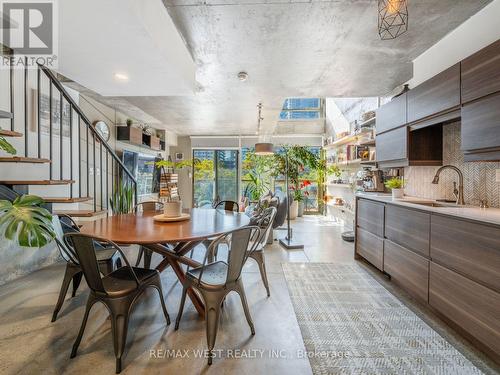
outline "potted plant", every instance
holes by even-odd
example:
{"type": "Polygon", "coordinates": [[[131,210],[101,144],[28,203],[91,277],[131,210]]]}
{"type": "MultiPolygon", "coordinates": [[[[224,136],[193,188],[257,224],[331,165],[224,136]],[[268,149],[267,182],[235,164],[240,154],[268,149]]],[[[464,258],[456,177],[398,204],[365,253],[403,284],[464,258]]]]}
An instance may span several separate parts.
{"type": "Polygon", "coordinates": [[[10,154],[14,155],[16,154],[16,150],[5,138],[0,136],[0,150],[2,150],[10,154]]]}
{"type": "Polygon", "coordinates": [[[23,247],[42,247],[51,242],[56,236],[52,223],[52,214],[46,209],[41,207],[44,203],[43,199],[37,196],[31,195],[24,195],[16,198],[13,202],[6,200],[0,200],[0,231],[3,236],[10,240],[16,240],[19,245],[23,247]]]}
{"type": "Polygon", "coordinates": [[[127,118],[126,122],[126,126],[129,127],[131,127],[133,123],[133,120],[129,118],[127,118]]]}
{"type": "Polygon", "coordinates": [[[388,180],[384,183],[385,187],[391,190],[393,199],[402,199],[404,196],[404,190],[405,182],[404,178],[400,177],[392,177],[392,178],[388,180]]]}
{"type": "Polygon", "coordinates": [[[134,187],[130,184],[128,184],[121,182],[113,193],[109,199],[109,201],[112,213],[116,215],[122,214],[126,214],[132,212],[134,205],[134,187]]]}

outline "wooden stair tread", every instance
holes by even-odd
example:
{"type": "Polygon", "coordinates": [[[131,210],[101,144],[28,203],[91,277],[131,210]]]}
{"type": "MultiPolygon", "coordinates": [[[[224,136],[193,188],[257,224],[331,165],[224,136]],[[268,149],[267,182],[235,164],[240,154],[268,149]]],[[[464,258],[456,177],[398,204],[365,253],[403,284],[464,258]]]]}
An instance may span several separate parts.
{"type": "Polygon", "coordinates": [[[23,135],[23,134],[18,132],[4,129],[0,129],[0,136],[9,137],[22,137],[23,135]]]}
{"type": "Polygon", "coordinates": [[[74,180],[0,180],[0,184],[9,185],[64,185],[71,184],[75,182],[74,180]]]}
{"type": "Polygon", "coordinates": [[[43,197],[44,201],[48,203],[72,203],[83,202],[88,201],[94,199],[91,197],[72,197],[74,198],[66,197],[43,197]]]}
{"type": "Polygon", "coordinates": [[[92,217],[97,216],[103,214],[107,212],[106,210],[98,210],[94,212],[93,210],[57,210],[52,213],[56,215],[60,215],[62,214],[67,215],[71,217],[92,217]]]}
{"type": "Polygon", "coordinates": [[[0,162],[6,162],[25,163],[51,163],[50,159],[41,158],[23,157],[14,156],[12,157],[0,157],[0,162]]]}

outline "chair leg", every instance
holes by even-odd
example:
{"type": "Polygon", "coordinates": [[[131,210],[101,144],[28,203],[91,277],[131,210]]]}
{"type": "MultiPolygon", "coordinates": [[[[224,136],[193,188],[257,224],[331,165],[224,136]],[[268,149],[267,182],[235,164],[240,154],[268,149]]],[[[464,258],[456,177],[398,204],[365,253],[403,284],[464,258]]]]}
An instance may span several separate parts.
{"type": "Polygon", "coordinates": [[[168,326],[171,322],[170,319],[165,303],[164,298],[160,276],[158,274],[158,279],[154,285],[154,288],[158,291],[162,307],[163,312],[168,326]]]}
{"type": "Polygon", "coordinates": [[[238,280],[236,290],[240,297],[244,311],[246,319],[251,330],[251,334],[255,336],[255,331],[254,324],[251,317],[247,301],[246,296],[243,285],[241,280],[242,279],[238,280]]]}
{"type": "Polygon", "coordinates": [[[115,371],[117,374],[121,372],[122,366],[122,356],[125,348],[128,328],[128,311],[126,312],[117,314],[113,312],[112,315],[112,332],[113,336],[114,348],[116,360],[116,367],[115,371]]]}
{"type": "Polygon", "coordinates": [[[136,262],[135,266],[138,267],[138,266],[140,262],[144,252],[144,248],[141,246],[140,245],[139,251],[136,262]]]}
{"type": "Polygon", "coordinates": [[[175,329],[176,330],[178,330],[180,321],[182,316],[185,302],[186,298],[187,290],[188,289],[187,286],[183,286],[183,289],[180,304],[178,313],[176,318],[175,329]]]}
{"type": "Polygon", "coordinates": [[[208,364],[211,365],[213,358],[213,350],[215,345],[219,322],[220,318],[221,308],[221,303],[225,296],[218,293],[202,292],[204,298],[205,304],[206,330],[208,349],[208,364]]]}
{"type": "Polygon", "coordinates": [[[150,269],[151,268],[152,252],[151,250],[144,248],[144,268],[150,269]]]}
{"type": "Polygon", "coordinates": [[[87,301],[86,308],[80,329],[77,337],[74,344],[73,345],[71,353],[70,358],[74,358],[76,356],[78,348],[82,338],[86,325],[90,311],[92,307],[95,302],[96,301],[92,295],[89,295],[89,297],[87,301]]]}
{"type": "Polygon", "coordinates": [[[64,276],[59,295],[58,300],[55,307],[52,318],[52,322],[56,321],[58,313],[60,310],[64,302],[67,291],[72,280],[75,275],[82,272],[79,268],[71,266],[67,263],[64,276]]]}
{"type": "Polygon", "coordinates": [[[267,275],[265,263],[264,254],[261,250],[257,252],[253,252],[250,256],[252,258],[257,262],[261,276],[261,278],[263,282],[267,292],[267,296],[270,297],[270,290],[267,275]]]}
{"type": "Polygon", "coordinates": [[[72,297],[75,297],[76,293],[77,290],[80,284],[83,274],[82,272],[79,272],[73,276],[73,286],[72,297]]]}

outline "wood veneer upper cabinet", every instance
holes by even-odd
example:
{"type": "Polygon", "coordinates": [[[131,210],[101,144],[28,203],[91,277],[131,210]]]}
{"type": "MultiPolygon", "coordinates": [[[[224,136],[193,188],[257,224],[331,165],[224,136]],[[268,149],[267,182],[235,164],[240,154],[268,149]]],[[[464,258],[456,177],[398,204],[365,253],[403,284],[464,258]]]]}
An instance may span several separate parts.
{"type": "Polygon", "coordinates": [[[364,199],[359,199],[357,203],[357,219],[356,223],[359,227],[368,231],[380,237],[384,237],[384,212],[385,206],[384,204],[364,199]]]}
{"type": "Polygon", "coordinates": [[[462,85],[461,89],[462,97],[462,103],[466,103],[471,101],[500,91],[500,40],[497,41],[462,61],[461,66],[461,73],[462,85]]]}
{"type": "Polygon", "coordinates": [[[436,215],[432,215],[431,222],[431,242],[430,255],[432,260],[446,267],[454,270],[500,293],[500,228],[436,215]]]}
{"type": "Polygon", "coordinates": [[[461,134],[462,142],[462,150],[466,152],[465,161],[482,160],[500,160],[500,122],[500,93],[493,95],[465,105],[462,108],[461,134]],[[467,153],[477,154],[469,159],[467,153]]]}
{"type": "Polygon", "coordinates": [[[427,303],[428,301],[428,282],[429,260],[388,240],[384,240],[384,271],[391,276],[391,280],[396,282],[409,292],[427,303]]]}
{"type": "Polygon", "coordinates": [[[409,123],[449,110],[460,105],[460,64],[456,64],[419,85],[407,93],[408,119],[409,123]]]}
{"type": "Polygon", "coordinates": [[[404,125],[407,123],[407,94],[405,93],[380,107],[376,112],[376,125],[377,133],[381,133],[404,125]]]}
{"type": "Polygon", "coordinates": [[[430,214],[425,212],[405,208],[388,204],[386,207],[385,237],[395,243],[400,245],[421,255],[428,258],[429,256],[430,228],[430,214]]]}
{"type": "Polygon", "coordinates": [[[430,267],[429,294],[429,304],[444,316],[481,343],[488,352],[498,361],[500,357],[500,294],[452,271],[431,262],[430,267]]]}
{"type": "Polygon", "coordinates": [[[376,142],[377,162],[402,161],[399,166],[405,166],[408,156],[408,131],[407,127],[395,129],[376,136],[376,142]]]}

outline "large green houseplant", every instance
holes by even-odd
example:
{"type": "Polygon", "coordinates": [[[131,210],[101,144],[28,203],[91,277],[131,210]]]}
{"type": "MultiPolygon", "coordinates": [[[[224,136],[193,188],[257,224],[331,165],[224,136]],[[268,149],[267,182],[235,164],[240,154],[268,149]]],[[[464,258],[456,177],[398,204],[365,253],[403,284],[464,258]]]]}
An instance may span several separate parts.
{"type": "Polygon", "coordinates": [[[16,154],[16,150],[4,137],[0,136],[0,150],[2,150],[10,154],[14,155],[16,154]]]}
{"type": "Polygon", "coordinates": [[[109,199],[110,206],[112,213],[117,215],[122,214],[126,214],[132,212],[134,205],[134,186],[131,184],[127,184],[122,181],[119,183],[109,199]]]}
{"type": "Polygon", "coordinates": [[[22,247],[42,247],[51,242],[56,236],[52,223],[52,216],[50,212],[41,206],[44,204],[43,198],[32,195],[24,195],[16,198],[13,202],[6,200],[0,200],[0,233],[6,238],[10,240],[15,241],[22,247]]]}

